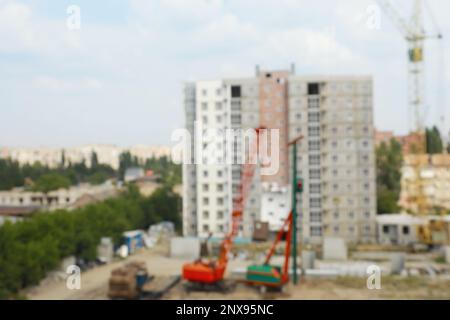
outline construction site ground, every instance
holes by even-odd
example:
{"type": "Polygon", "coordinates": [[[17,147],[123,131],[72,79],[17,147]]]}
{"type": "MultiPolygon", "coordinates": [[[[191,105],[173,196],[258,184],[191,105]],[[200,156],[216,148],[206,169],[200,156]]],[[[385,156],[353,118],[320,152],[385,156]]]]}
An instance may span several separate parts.
{"type": "MultiPolygon", "coordinates": [[[[383,276],[381,282],[382,288],[378,290],[369,290],[366,283],[367,277],[346,276],[333,278],[301,278],[297,286],[289,284],[282,293],[276,293],[268,292],[262,295],[257,288],[250,287],[238,281],[235,289],[231,293],[201,292],[193,292],[187,293],[182,282],[168,292],[162,299],[240,299],[244,300],[263,299],[298,299],[303,300],[312,299],[345,300],[362,299],[450,299],[450,282],[449,278],[420,276],[421,277],[383,276]]],[[[24,292],[29,299],[38,300],[76,300],[107,299],[108,283],[111,271],[127,262],[138,260],[146,262],[149,273],[157,277],[164,277],[176,275],[180,275],[182,266],[187,259],[177,259],[168,257],[166,246],[152,249],[145,249],[124,260],[117,261],[82,272],[81,279],[81,290],[70,290],[66,287],[66,283],[64,279],[45,280],[39,285],[24,292]]],[[[231,270],[245,268],[250,262],[244,259],[236,259],[229,262],[227,279],[232,279],[231,270]]]]}

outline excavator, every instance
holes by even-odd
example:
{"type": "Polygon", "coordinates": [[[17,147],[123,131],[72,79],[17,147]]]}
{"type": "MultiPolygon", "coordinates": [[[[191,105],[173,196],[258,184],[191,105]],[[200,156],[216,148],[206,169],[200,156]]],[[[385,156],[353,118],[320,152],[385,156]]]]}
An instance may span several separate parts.
{"type": "MultiPolygon", "coordinates": [[[[228,262],[228,258],[230,253],[234,238],[238,235],[242,221],[245,204],[250,191],[256,165],[256,161],[245,161],[242,170],[241,180],[237,190],[237,194],[233,199],[233,207],[231,219],[231,228],[221,243],[219,256],[217,260],[210,260],[206,261],[201,258],[193,262],[184,264],[182,268],[182,273],[183,279],[187,281],[187,290],[194,290],[219,291],[225,291],[228,289],[223,280],[228,262]]],[[[258,155],[259,138],[261,130],[265,128],[258,128],[256,131],[256,139],[253,139],[250,149],[250,153],[254,152],[258,155]]]]}

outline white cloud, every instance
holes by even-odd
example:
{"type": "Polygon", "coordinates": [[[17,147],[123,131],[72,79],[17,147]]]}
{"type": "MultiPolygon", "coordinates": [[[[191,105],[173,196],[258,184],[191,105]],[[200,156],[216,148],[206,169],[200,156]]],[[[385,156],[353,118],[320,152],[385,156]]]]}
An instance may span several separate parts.
{"type": "MultiPolygon", "coordinates": [[[[37,97],[36,106],[53,103],[38,99],[49,90],[56,92],[77,92],[77,104],[85,106],[114,105],[117,112],[110,115],[111,123],[122,121],[123,109],[140,115],[136,125],[147,129],[153,138],[159,136],[162,142],[167,141],[171,127],[184,124],[182,107],[181,84],[185,80],[239,76],[252,76],[255,63],[264,68],[287,68],[291,62],[296,62],[298,73],[354,73],[374,74],[375,80],[377,124],[385,129],[394,128],[406,131],[402,123],[405,118],[406,87],[402,82],[406,78],[404,43],[390,22],[384,16],[382,30],[376,31],[367,28],[364,20],[366,7],[375,2],[370,0],[318,0],[129,0],[131,10],[126,23],[104,25],[91,20],[82,22],[82,31],[69,31],[66,27],[64,9],[58,19],[40,16],[28,6],[16,1],[0,0],[0,53],[28,53],[31,57],[27,62],[27,70],[20,64],[6,66],[8,73],[0,76],[0,83],[7,83],[8,77],[20,70],[21,77],[17,83],[32,84],[29,95],[37,97]],[[158,119],[158,125],[148,126],[145,119],[158,119]],[[104,92],[101,88],[108,88],[107,101],[104,92]]],[[[131,134],[118,137],[131,140],[137,137],[131,134]]],[[[14,103],[20,103],[20,99],[11,95],[14,103]]],[[[444,16],[444,9],[437,13],[444,16]]],[[[448,9],[448,3],[440,5],[448,9]]],[[[447,20],[445,28],[450,31],[447,20]]]]}
{"type": "Polygon", "coordinates": [[[8,2],[4,1],[2,5],[0,2],[0,52],[12,52],[20,50],[26,50],[32,48],[34,43],[34,34],[31,24],[32,13],[29,7],[20,3],[8,2]]]}

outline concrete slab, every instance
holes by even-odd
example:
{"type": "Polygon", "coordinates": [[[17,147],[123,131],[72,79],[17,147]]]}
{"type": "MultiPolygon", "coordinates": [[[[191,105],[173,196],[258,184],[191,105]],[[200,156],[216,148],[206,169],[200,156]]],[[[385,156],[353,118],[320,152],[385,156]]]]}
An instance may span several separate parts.
{"type": "Polygon", "coordinates": [[[450,246],[447,246],[445,247],[444,248],[446,261],[449,265],[450,263],[450,246]]]}
{"type": "Polygon", "coordinates": [[[405,267],[406,254],[404,253],[393,253],[391,256],[391,274],[401,274],[405,267]]]}
{"type": "Polygon", "coordinates": [[[325,239],[324,237],[323,248],[323,259],[326,260],[331,260],[344,261],[348,259],[348,253],[347,246],[343,238],[338,238],[326,237],[325,239]]]}
{"type": "Polygon", "coordinates": [[[200,256],[200,240],[197,238],[192,238],[176,237],[171,239],[170,244],[170,257],[173,258],[198,259],[200,256]]]}
{"type": "Polygon", "coordinates": [[[314,251],[309,251],[305,250],[303,251],[302,252],[302,269],[306,270],[307,269],[314,269],[316,255],[314,251]]]}

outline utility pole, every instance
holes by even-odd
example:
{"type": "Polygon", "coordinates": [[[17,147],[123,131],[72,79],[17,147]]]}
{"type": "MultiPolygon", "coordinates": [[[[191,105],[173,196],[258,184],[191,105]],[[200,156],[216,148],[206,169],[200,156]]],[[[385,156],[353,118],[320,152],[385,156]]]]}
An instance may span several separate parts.
{"type": "Polygon", "coordinates": [[[298,283],[297,266],[297,221],[298,217],[297,210],[297,194],[301,194],[303,186],[301,179],[299,184],[297,177],[297,143],[303,139],[303,136],[299,136],[287,145],[292,146],[293,175],[292,180],[292,226],[293,230],[292,235],[292,241],[293,247],[292,252],[293,266],[292,264],[293,278],[293,282],[295,286],[298,283]]]}

